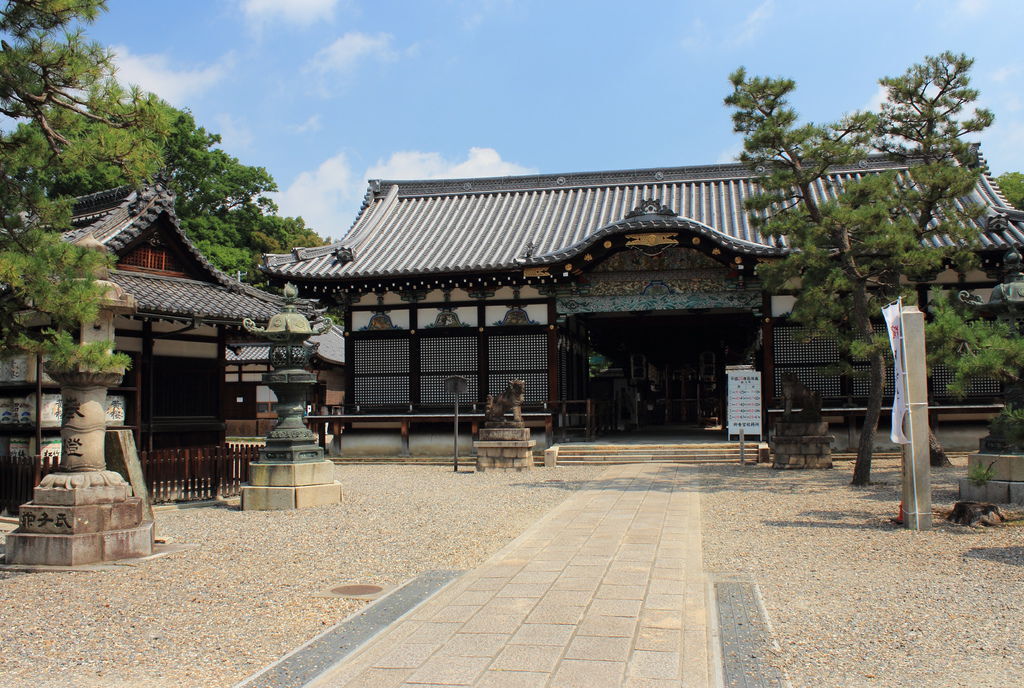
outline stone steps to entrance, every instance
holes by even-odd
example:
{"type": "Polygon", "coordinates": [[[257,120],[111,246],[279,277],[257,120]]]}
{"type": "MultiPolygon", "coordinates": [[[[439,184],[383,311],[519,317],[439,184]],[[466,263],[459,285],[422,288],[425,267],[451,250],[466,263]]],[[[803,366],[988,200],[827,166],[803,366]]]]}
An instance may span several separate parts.
{"type": "MultiPolygon", "coordinates": [[[[619,445],[579,444],[558,445],[557,463],[562,464],[609,464],[655,462],[690,463],[719,462],[738,462],[740,458],[740,446],[738,442],[722,442],[716,443],[672,444],[623,444],[619,445]]],[[[759,450],[759,443],[751,442],[744,447],[744,458],[748,461],[756,461],[759,450]]]]}

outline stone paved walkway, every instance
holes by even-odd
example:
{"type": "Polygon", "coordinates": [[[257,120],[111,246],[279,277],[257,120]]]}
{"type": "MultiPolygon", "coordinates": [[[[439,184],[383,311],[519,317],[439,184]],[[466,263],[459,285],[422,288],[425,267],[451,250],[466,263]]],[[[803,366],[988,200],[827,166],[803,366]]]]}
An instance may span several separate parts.
{"type": "Polygon", "coordinates": [[[663,464],[635,464],[610,467],[598,480],[571,496],[479,567],[469,572],[312,685],[350,688],[436,685],[581,687],[705,686],[709,683],[704,575],[701,554],[700,507],[695,466],[663,464]]]}

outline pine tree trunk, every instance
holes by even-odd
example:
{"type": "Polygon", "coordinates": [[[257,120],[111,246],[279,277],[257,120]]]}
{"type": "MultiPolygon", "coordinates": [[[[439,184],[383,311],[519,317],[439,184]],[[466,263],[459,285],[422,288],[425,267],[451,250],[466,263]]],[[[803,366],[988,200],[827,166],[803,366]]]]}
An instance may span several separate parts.
{"type": "Polygon", "coordinates": [[[881,413],[882,399],[886,369],[884,355],[880,352],[870,357],[869,378],[870,391],[867,401],[865,415],[858,445],[858,451],[852,480],[851,484],[859,486],[869,486],[874,442],[881,413]]]}
{"type": "MultiPolygon", "coordinates": [[[[883,398],[886,367],[883,351],[878,351],[869,357],[869,391],[863,425],[861,431],[853,476],[851,484],[859,486],[869,485],[874,441],[877,431],[883,398]]],[[[868,297],[866,285],[862,282],[857,284],[852,293],[854,324],[856,331],[870,341],[874,334],[868,311],[868,297]]]]}

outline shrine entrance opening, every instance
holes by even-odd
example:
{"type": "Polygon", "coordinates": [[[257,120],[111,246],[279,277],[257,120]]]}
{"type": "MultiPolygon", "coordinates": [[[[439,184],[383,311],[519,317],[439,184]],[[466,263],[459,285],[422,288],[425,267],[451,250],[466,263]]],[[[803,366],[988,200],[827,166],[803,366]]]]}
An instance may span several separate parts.
{"type": "Polygon", "coordinates": [[[716,427],[723,423],[726,389],[725,366],[754,362],[759,359],[758,320],[749,309],[716,309],[704,311],[691,310],[638,312],[592,313],[580,317],[589,334],[593,353],[589,382],[590,396],[611,431],[647,430],[668,426],[716,427]]]}

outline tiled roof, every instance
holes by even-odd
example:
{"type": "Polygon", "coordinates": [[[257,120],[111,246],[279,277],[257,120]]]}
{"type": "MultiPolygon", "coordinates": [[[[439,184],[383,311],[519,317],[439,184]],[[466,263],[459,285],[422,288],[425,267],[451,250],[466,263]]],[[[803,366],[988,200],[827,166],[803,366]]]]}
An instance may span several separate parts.
{"type": "MultiPolygon", "coordinates": [[[[321,335],[316,335],[310,338],[309,342],[315,346],[315,355],[328,362],[340,364],[344,363],[344,343],[343,332],[341,328],[334,326],[327,332],[321,335]]],[[[265,344],[244,343],[230,346],[226,350],[226,359],[230,362],[236,363],[253,362],[268,362],[271,347],[265,344]]]]}
{"type": "MultiPolygon", "coordinates": [[[[164,215],[179,246],[193,258],[205,281],[173,277],[135,271],[113,270],[109,279],[120,285],[138,300],[140,314],[194,317],[198,315],[212,321],[236,323],[247,317],[264,321],[281,310],[284,303],[280,297],[244,284],[215,268],[188,238],[179,224],[174,208],[175,194],[159,181],[138,189],[125,186],[77,198],[73,208],[72,229],[63,234],[66,241],[77,241],[90,234],[115,254],[122,252],[164,215]]],[[[313,314],[313,304],[301,299],[296,305],[310,318],[313,314]]]]}
{"type": "MultiPolygon", "coordinates": [[[[331,246],[294,249],[291,253],[266,255],[264,270],[275,276],[314,279],[353,279],[429,273],[501,271],[556,262],[581,252],[605,235],[642,230],[690,230],[739,253],[776,256],[786,250],[785,240],[763,238],[751,224],[743,202],[758,190],[754,172],[737,163],[707,166],[459,180],[371,181],[365,202],[348,236],[331,246]],[[675,215],[647,214],[627,217],[645,201],[654,200],[675,215]]],[[[1010,209],[993,181],[985,175],[969,199],[989,207],[989,219],[978,224],[983,248],[1000,248],[1024,243],[1024,213],[1010,209]]],[[[833,198],[843,181],[880,171],[904,168],[899,163],[873,156],[857,165],[836,169],[813,189],[818,198],[833,198]]]]}
{"type": "Polygon", "coordinates": [[[278,298],[254,288],[242,285],[235,289],[229,289],[221,285],[189,279],[131,271],[112,270],[108,279],[120,286],[137,299],[139,314],[183,316],[189,317],[198,316],[211,321],[238,322],[245,318],[252,318],[257,321],[265,321],[281,310],[282,302],[278,298]]]}

